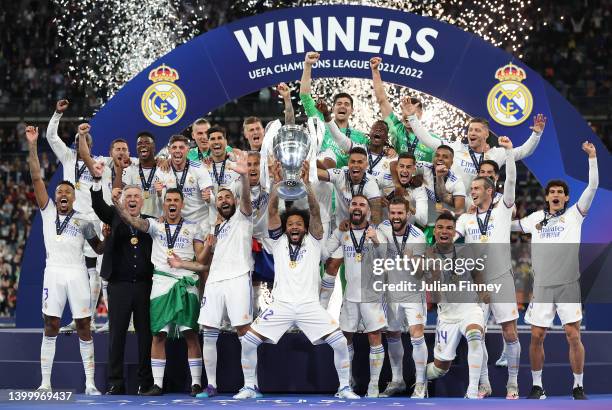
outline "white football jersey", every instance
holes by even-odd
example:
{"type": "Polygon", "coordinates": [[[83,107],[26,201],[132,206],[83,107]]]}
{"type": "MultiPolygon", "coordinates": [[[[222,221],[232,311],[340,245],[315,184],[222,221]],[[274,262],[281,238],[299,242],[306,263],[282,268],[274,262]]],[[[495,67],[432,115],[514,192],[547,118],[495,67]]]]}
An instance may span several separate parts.
{"type": "Polygon", "coordinates": [[[139,165],[131,164],[126,170],[123,177],[123,181],[125,185],[139,185],[143,190],[143,205],[141,213],[146,215],[158,217],[163,213],[163,197],[158,197],[155,188],[155,182],[160,181],[160,177],[162,176],[162,171],[156,167],[152,168],[142,168],[144,182],[141,180],[140,169],[139,165]],[[145,186],[150,182],[149,189],[145,191],[145,186]],[[153,171],[153,176],[150,175],[153,171]]]}
{"type": "MultiPolygon", "coordinates": [[[[212,183],[208,174],[204,169],[200,162],[188,160],[188,167],[182,190],[184,196],[184,200],[182,212],[183,217],[190,221],[199,223],[208,217],[209,205],[202,197],[201,191],[212,187],[212,183]]],[[[171,188],[176,188],[183,178],[184,171],[176,172],[176,177],[172,168],[167,173],[160,172],[159,177],[166,189],[171,188]]],[[[214,201],[214,197],[211,192],[211,201],[214,201]]]]}
{"type": "Polygon", "coordinates": [[[570,283],[578,280],[580,276],[579,269],[579,251],[581,239],[581,229],[584,217],[575,203],[562,214],[552,218],[548,214],[546,225],[542,224],[545,215],[543,210],[534,212],[518,221],[523,232],[531,234],[531,240],[532,264],[534,276],[534,285],[541,286],[555,286],[570,283]]]}
{"type": "Polygon", "coordinates": [[[243,214],[238,205],[235,212],[229,220],[225,220],[218,225],[215,229],[217,238],[209,275],[207,281],[209,283],[230,279],[249,273],[253,269],[252,244],[253,231],[252,216],[243,214]]]}
{"type": "MultiPolygon", "coordinates": [[[[259,183],[257,185],[250,187],[250,193],[252,210],[253,232],[253,237],[259,240],[268,237],[268,207],[270,195],[259,183]]],[[[231,189],[236,199],[237,206],[239,206],[241,188],[242,184],[240,179],[232,183],[231,189]]]]}
{"type": "MultiPolygon", "coordinates": [[[[424,185],[428,199],[428,214],[427,219],[429,225],[433,225],[439,214],[436,210],[435,188],[434,184],[435,172],[434,166],[430,163],[418,161],[417,164],[417,169],[423,173],[424,179],[424,185]]],[[[466,190],[460,178],[451,170],[449,170],[445,183],[445,190],[454,197],[466,197],[466,190]]],[[[443,203],[443,207],[451,211],[454,211],[454,207],[443,203]]]]}
{"type": "MultiPolygon", "coordinates": [[[[167,235],[165,227],[165,223],[158,222],[156,218],[148,218],[149,228],[148,232],[153,240],[151,259],[155,269],[164,272],[179,276],[193,276],[195,272],[184,269],[173,268],[168,264],[167,260],[169,256],[167,235]]],[[[190,261],[194,259],[195,253],[193,245],[194,241],[204,242],[199,224],[189,220],[183,219],[180,231],[173,246],[173,253],[181,257],[181,259],[190,261]]],[[[173,237],[179,224],[169,224],[170,234],[171,238],[173,237]]]]}
{"type": "MultiPolygon", "coordinates": [[[[85,268],[85,261],[83,251],[83,247],[85,240],[82,230],[85,224],[92,223],[83,219],[81,214],[77,212],[74,213],[65,227],[61,235],[57,236],[56,225],[57,210],[53,200],[50,197],[47,204],[44,208],[41,208],[44,242],[46,250],[46,266],[60,269],[66,267],[74,267],[85,268]]],[[[59,220],[60,226],[66,220],[67,215],[59,215],[59,220]]]]}
{"type": "Polygon", "coordinates": [[[277,239],[267,238],[266,242],[270,241],[274,261],[275,271],[274,284],[272,292],[274,299],[279,301],[298,304],[308,302],[319,302],[320,279],[319,264],[322,250],[321,247],[321,242],[308,233],[304,237],[294,265],[291,262],[289,251],[290,246],[295,247],[289,244],[288,236],[284,233],[277,239]]]}
{"type": "MultiPolygon", "coordinates": [[[[348,210],[353,196],[353,191],[356,195],[360,190],[360,184],[351,185],[348,175],[348,167],[344,167],[340,169],[336,168],[327,170],[331,182],[335,188],[336,196],[336,222],[338,223],[349,218],[348,210]]],[[[380,191],[376,179],[366,173],[364,176],[363,188],[360,192],[370,200],[375,199],[380,197],[380,191]]]]}

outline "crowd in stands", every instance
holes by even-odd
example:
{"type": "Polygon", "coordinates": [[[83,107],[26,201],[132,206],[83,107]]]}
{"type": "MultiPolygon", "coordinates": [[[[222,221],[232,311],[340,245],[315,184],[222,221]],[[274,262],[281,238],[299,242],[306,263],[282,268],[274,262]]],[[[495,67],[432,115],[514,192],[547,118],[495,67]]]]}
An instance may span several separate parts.
{"type": "MultiPolygon", "coordinates": [[[[527,15],[533,28],[523,50],[523,61],[538,72],[575,105],[582,114],[593,119],[590,124],[610,150],[612,146],[611,95],[611,43],[610,32],[612,0],[588,1],[556,0],[530,6],[527,15]]],[[[56,5],[42,0],[4,1],[0,13],[0,119],[19,116],[42,118],[51,114],[51,108],[60,97],[69,96],[72,110],[85,115],[91,114],[98,103],[91,90],[84,90],[73,84],[66,75],[66,51],[60,47],[56,29],[53,22],[56,5]]],[[[35,204],[25,157],[27,149],[23,138],[25,123],[6,120],[0,123],[0,317],[14,315],[21,261],[34,214],[35,204]]],[[[265,108],[269,103],[271,112],[278,112],[275,96],[268,89],[237,102],[231,102],[213,115],[212,122],[223,122],[230,132],[229,143],[242,148],[241,125],[242,118],[255,113],[249,107],[265,108]],[[222,118],[232,118],[232,121],[218,121],[222,118]]],[[[517,217],[521,217],[543,205],[541,186],[521,163],[519,170],[517,193],[517,217]]],[[[232,2],[216,0],[205,6],[208,17],[203,20],[201,30],[206,31],[239,16],[232,2]]],[[[45,177],[52,175],[58,165],[46,143],[40,143],[41,163],[45,177]]],[[[74,135],[75,125],[63,121],[59,136],[68,142],[74,135]]],[[[517,276],[530,275],[528,259],[519,258],[515,269],[517,276]]],[[[43,134],[46,123],[38,123],[43,134]]],[[[514,241],[521,241],[520,236],[514,235],[514,241]]]]}

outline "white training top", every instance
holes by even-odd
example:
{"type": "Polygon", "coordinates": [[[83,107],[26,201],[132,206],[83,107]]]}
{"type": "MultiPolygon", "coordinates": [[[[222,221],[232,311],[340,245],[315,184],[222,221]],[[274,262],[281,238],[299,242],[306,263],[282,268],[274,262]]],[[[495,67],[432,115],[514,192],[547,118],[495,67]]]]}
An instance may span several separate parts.
{"type": "MultiPolygon", "coordinates": [[[[155,269],[163,272],[170,273],[177,276],[193,276],[195,272],[184,269],[173,268],[168,264],[167,260],[169,256],[168,251],[168,247],[167,234],[165,228],[165,223],[162,223],[153,218],[148,218],[149,226],[148,232],[151,236],[153,240],[151,259],[155,269]]],[[[172,251],[184,260],[193,260],[195,253],[193,243],[196,241],[203,242],[204,240],[198,223],[183,219],[183,224],[174,244],[172,251]]],[[[171,238],[175,234],[178,224],[169,224],[171,238]]]]}
{"type": "MultiPolygon", "coordinates": [[[[85,261],[83,251],[83,246],[86,239],[85,234],[90,239],[95,236],[95,232],[85,230],[85,226],[89,225],[93,228],[92,223],[83,219],[81,214],[77,212],[74,213],[60,236],[57,236],[56,227],[56,222],[57,210],[53,200],[50,197],[46,206],[41,208],[44,242],[46,250],[46,265],[48,268],[63,269],[85,268],[85,261]]],[[[66,220],[67,215],[59,215],[60,226],[66,220]]]]}
{"type": "Polygon", "coordinates": [[[319,301],[320,282],[319,263],[322,250],[321,247],[321,242],[308,233],[304,236],[301,246],[296,259],[295,267],[292,267],[289,251],[289,246],[295,249],[294,245],[290,245],[287,235],[283,233],[278,239],[267,238],[266,242],[270,241],[274,262],[275,277],[272,293],[274,300],[296,304],[319,301]]]}
{"type": "Polygon", "coordinates": [[[217,233],[216,243],[207,283],[211,283],[229,279],[248,274],[253,268],[254,263],[252,255],[252,243],[253,231],[252,216],[243,214],[238,205],[235,212],[229,220],[225,220],[216,227],[217,233]]]}
{"type": "MultiPolygon", "coordinates": [[[[336,194],[336,220],[337,224],[349,218],[348,210],[353,196],[349,182],[351,182],[347,178],[348,167],[346,166],[340,169],[336,168],[327,170],[329,178],[335,189],[336,194]]],[[[363,186],[362,194],[366,196],[370,201],[380,197],[380,191],[376,180],[366,173],[364,176],[365,182],[363,186]]],[[[352,186],[353,191],[357,194],[359,190],[359,183],[352,186]]]]}

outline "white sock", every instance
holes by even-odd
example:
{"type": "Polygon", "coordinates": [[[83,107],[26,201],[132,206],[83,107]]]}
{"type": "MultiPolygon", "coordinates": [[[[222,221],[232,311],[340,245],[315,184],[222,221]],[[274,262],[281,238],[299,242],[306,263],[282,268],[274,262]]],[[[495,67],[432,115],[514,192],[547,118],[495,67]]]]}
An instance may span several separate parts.
{"type": "Polygon", "coordinates": [[[327,309],[332,294],[334,290],[336,276],[331,275],[325,272],[322,278],[321,284],[320,299],[320,303],[323,308],[327,309]]]}
{"type": "Polygon", "coordinates": [[[201,386],[202,363],[202,357],[197,357],[195,358],[188,358],[189,367],[192,381],[191,382],[192,385],[196,385],[196,384],[201,386]]]}
{"type": "Polygon", "coordinates": [[[532,377],[532,385],[534,386],[538,386],[543,387],[542,382],[542,370],[535,371],[533,370],[531,371],[532,377]]]}
{"type": "Polygon", "coordinates": [[[370,374],[370,384],[374,384],[378,385],[379,378],[383,363],[385,354],[384,348],[382,344],[374,346],[370,346],[369,360],[370,374]]]}
{"type": "Polygon", "coordinates": [[[102,288],[102,292],[103,302],[105,305],[107,309],[107,313],[108,311],[108,294],[107,289],[108,285],[108,281],[107,281],[103,279],[101,280],[102,288]]]}
{"type": "Polygon", "coordinates": [[[256,388],[257,384],[257,376],[256,378],[258,356],[257,355],[258,346],[264,342],[260,338],[250,331],[249,331],[244,335],[240,339],[242,349],[241,356],[241,362],[244,379],[244,386],[247,387],[256,388]]]}
{"type": "Polygon", "coordinates": [[[413,360],[415,364],[416,378],[416,383],[425,383],[425,367],[427,363],[428,355],[427,347],[426,345],[424,336],[417,338],[411,338],[411,342],[413,349],[412,354],[413,360]]]}
{"type": "Polygon", "coordinates": [[[90,304],[92,321],[94,317],[97,310],[97,303],[99,298],[101,283],[101,279],[98,272],[97,272],[96,268],[88,268],[87,270],[89,277],[90,288],[91,294],[91,300],[90,304]]]}
{"type": "Polygon", "coordinates": [[[501,357],[506,357],[507,351],[507,343],[502,337],[503,343],[503,349],[501,355],[501,357]]]}
{"type": "Polygon", "coordinates": [[[337,330],[329,335],[325,340],[332,348],[334,352],[334,363],[337,373],[339,381],[339,389],[349,386],[350,357],[346,338],[344,336],[340,330],[337,330]]]}
{"type": "Polygon", "coordinates": [[[208,381],[208,384],[217,387],[216,382],[217,358],[217,342],[219,333],[219,329],[210,328],[206,328],[203,333],[203,355],[205,368],[208,381]]]}
{"type": "Polygon", "coordinates": [[[387,336],[388,352],[389,359],[392,372],[392,382],[403,382],[403,360],[404,350],[401,338],[401,336],[398,338],[387,336]]]}
{"type": "Polygon", "coordinates": [[[444,370],[439,368],[435,366],[433,362],[431,362],[427,364],[426,369],[426,374],[427,380],[433,380],[441,377],[448,373],[448,370],[444,370]]]}
{"type": "Polygon", "coordinates": [[[52,369],[56,347],[56,337],[43,336],[41,346],[41,368],[42,380],[41,385],[46,386],[51,386],[51,377],[52,369]]]}
{"type": "Polygon", "coordinates": [[[521,347],[518,339],[512,342],[507,342],[507,350],[506,355],[508,363],[508,384],[517,384],[517,378],[519,370],[520,363],[520,359],[521,347]]]}
{"type": "Polygon", "coordinates": [[[79,345],[86,378],[86,385],[94,384],[95,365],[94,354],[94,347],[93,340],[86,341],[79,339],[79,345]]]}
{"type": "Polygon", "coordinates": [[[163,389],[163,383],[164,375],[166,360],[164,359],[153,359],[152,357],[151,362],[152,372],[154,380],[154,384],[163,389]]]}
{"type": "Polygon", "coordinates": [[[482,364],[480,370],[480,384],[483,384],[490,385],[490,382],[488,374],[488,352],[486,346],[485,339],[484,335],[481,342],[482,346],[482,364]]]}
{"type": "Polygon", "coordinates": [[[483,362],[482,339],[482,335],[480,331],[476,329],[471,329],[467,331],[465,336],[468,344],[468,357],[469,377],[468,394],[478,394],[479,381],[481,377],[481,370],[480,368],[483,362]]]}
{"type": "Polygon", "coordinates": [[[574,379],[574,383],[573,388],[575,388],[579,386],[583,387],[583,374],[579,374],[573,373],[574,379]]]}

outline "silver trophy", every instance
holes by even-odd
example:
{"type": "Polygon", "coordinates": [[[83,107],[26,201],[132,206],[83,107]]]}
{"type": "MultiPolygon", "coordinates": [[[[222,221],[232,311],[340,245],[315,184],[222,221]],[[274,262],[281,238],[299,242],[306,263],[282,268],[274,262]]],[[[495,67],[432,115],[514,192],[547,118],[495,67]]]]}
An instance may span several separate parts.
{"type": "Polygon", "coordinates": [[[283,182],[278,189],[279,196],[285,200],[295,201],[307,195],[304,185],[301,181],[301,170],[303,164],[307,159],[310,150],[311,138],[302,126],[294,125],[283,125],[273,139],[273,149],[274,155],[281,165],[283,182]]]}

